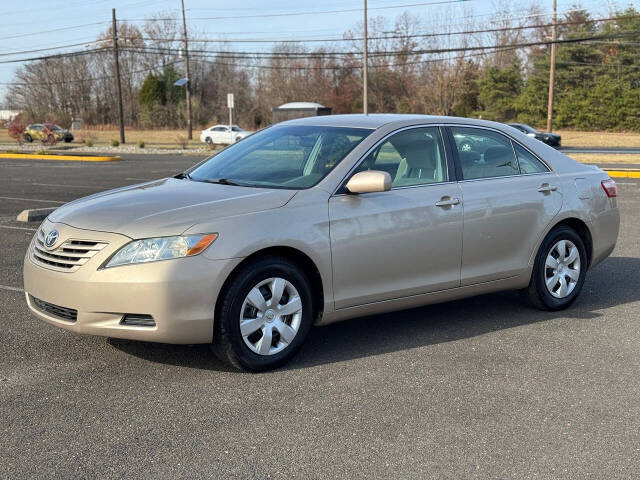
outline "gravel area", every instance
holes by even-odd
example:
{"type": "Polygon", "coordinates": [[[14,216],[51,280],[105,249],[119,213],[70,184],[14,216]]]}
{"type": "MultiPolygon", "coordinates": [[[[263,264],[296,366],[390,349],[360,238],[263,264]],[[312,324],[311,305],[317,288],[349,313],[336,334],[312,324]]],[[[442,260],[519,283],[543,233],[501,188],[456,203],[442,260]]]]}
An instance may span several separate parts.
{"type": "Polygon", "coordinates": [[[218,147],[213,150],[205,145],[199,148],[189,148],[185,149],[177,148],[156,148],[150,147],[140,148],[134,144],[123,145],[116,147],[97,145],[99,146],[88,147],[83,145],[65,144],[61,144],[50,147],[40,144],[26,144],[20,147],[14,144],[0,144],[0,153],[33,153],[44,150],[57,154],[81,154],[85,153],[92,154],[166,154],[205,155],[219,150],[223,147],[218,147]]]}

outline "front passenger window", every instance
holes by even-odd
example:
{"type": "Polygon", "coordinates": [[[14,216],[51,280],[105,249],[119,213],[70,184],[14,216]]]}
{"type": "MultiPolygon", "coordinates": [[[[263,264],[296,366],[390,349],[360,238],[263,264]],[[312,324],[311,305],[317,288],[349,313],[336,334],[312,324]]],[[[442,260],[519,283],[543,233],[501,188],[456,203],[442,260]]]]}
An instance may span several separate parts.
{"type": "Polygon", "coordinates": [[[354,173],[369,170],[387,171],[392,177],[392,188],[398,187],[423,185],[447,181],[448,177],[444,148],[439,127],[425,127],[405,130],[392,136],[385,142],[370,153],[357,168],[354,173]]]}
{"type": "Polygon", "coordinates": [[[452,132],[458,152],[464,180],[506,176],[520,174],[519,167],[510,139],[503,135],[489,130],[467,127],[450,127],[452,132]]]}

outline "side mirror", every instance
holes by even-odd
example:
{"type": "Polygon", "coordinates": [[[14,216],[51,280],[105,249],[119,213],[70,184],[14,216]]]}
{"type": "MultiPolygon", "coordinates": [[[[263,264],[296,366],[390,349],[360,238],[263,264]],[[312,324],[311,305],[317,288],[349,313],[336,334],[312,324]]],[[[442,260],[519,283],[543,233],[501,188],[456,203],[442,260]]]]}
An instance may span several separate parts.
{"type": "Polygon", "coordinates": [[[378,192],[390,191],[392,182],[390,174],[382,171],[371,170],[357,173],[350,178],[346,185],[347,190],[351,193],[356,194],[378,192]]]}

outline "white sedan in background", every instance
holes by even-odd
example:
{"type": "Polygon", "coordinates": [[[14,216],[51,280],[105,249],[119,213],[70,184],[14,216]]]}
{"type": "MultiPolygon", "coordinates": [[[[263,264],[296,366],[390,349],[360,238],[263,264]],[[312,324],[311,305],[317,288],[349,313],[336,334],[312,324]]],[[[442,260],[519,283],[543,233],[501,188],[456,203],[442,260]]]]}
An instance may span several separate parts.
{"type": "Polygon", "coordinates": [[[229,125],[216,125],[201,131],[200,140],[209,144],[232,144],[248,136],[251,132],[246,131],[236,125],[229,127],[229,125]]]}

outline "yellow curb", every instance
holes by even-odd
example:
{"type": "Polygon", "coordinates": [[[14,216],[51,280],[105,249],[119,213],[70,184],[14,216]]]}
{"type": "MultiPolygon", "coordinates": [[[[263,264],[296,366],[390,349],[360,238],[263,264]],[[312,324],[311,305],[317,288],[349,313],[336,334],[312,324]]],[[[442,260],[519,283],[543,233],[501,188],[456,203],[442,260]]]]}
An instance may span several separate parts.
{"type": "Polygon", "coordinates": [[[605,168],[606,173],[611,177],[618,178],[640,178],[640,171],[626,170],[606,170],[605,168]]]}
{"type": "Polygon", "coordinates": [[[39,160],[52,160],[73,161],[96,162],[102,162],[117,161],[121,160],[121,156],[89,156],[67,155],[27,154],[22,154],[0,153],[0,158],[26,159],[39,160]]]}

